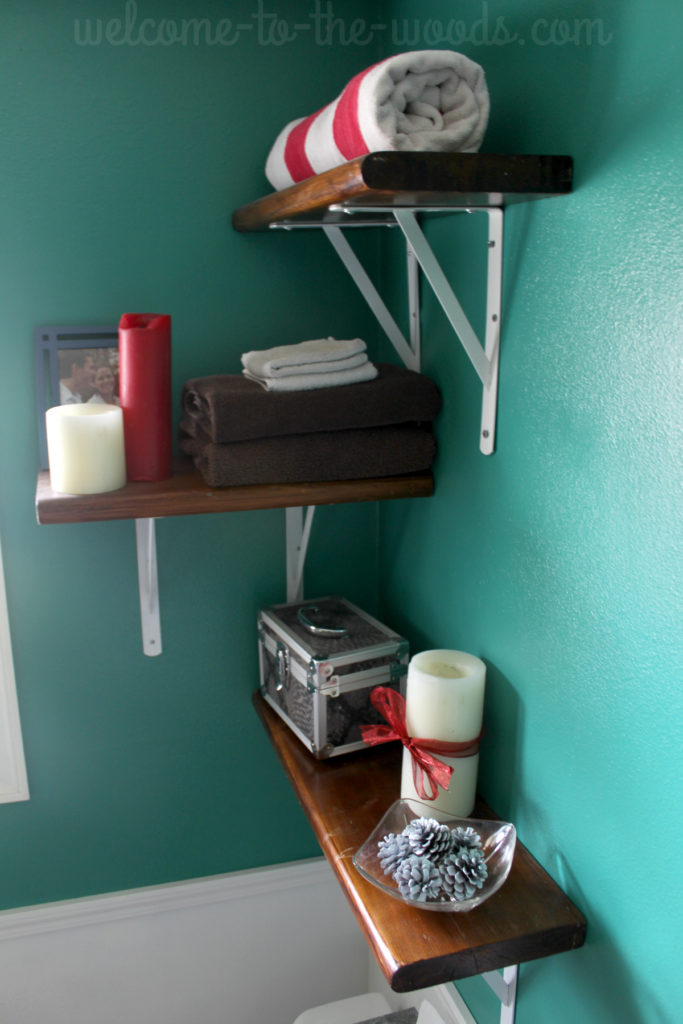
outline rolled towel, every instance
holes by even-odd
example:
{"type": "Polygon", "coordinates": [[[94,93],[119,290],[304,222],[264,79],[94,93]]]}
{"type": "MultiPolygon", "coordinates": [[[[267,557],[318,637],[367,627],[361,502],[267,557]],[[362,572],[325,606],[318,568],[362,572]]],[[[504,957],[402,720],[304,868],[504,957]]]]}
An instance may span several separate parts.
{"type": "Polygon", "coordinates": [[[311,115],[292,121],[280,132],[267,158],[264,174],[274,189],[279,190],[370,152],[386,150],[418,150],[476,152],[480,147],[488,122],[490,102],[483,68],[462,54],[447,50],[421,50],[396,55],[368,68],[352,78],[336,100],[311,115]]]}
{"type": "Polygon", "coordinates": [[[279,377],[258,377],[244,370],[243,372],[249,379],[253,380],[266,390],[272,392],[285,392],[304,391],[316,389],[325,389],[342,386],[348,386],[355,383],[370,381],[377,377],[377,368],[366,359],[363,364],[351,369],[345,369],[328,372],[321,371],[292,374],[279,377]]]}
{"type": "Polygon", "coordinates": [[[323,339],[308,340],[296,344],[279,346],[244,353],[240,358],[245,371],[256,378],[277,377],[303,372],[328,372],[340,369],[349,369],[367,361],[366,344],[361,338],[342,340],[330,337],[323,339]]]}
{"type": "Polygon", "coordinates": [[[272,393],[240,374],[220,374],[189,379],[183,386],[181,400],[183,415],[188,427],[202,430],[213,443],[222,443],[291,434],[388,425],[407,422],[432,422],[440,412],[442,401],[438,386],[427,376],[394,364],[376,363],[377,376],[373,381],[350,384],[342,388],[322,389],[299,392],[272,393]]]}
{"type": "Polygon", "coordinates": [[[401,475],[430,469],[436,453],[436,442],[430,430],[411,424],[395,426],[280,436],[225,444],[216,444],[196,430],[190,436],[181,429],[180,448],[190,456],[209,487],[218,487],[276,483],[315,482],[401,475]]]}

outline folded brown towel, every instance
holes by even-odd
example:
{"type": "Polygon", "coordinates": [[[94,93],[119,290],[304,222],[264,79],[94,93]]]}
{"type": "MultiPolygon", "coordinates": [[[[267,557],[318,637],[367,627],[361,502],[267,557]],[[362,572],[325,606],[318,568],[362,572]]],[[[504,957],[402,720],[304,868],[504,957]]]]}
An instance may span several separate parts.
{"type": "Polygon", "coordinates": [[[181,423],[180,448],[190,456],[209,486],[216,487],[257,484],[315,482],[399,475],[427,470],[431,467],[436,453],[435,439],[430,429],[411,424],[373,428],[330,431],[265,438],[222,444],[214,443],[191,423],[181,423]]]}
{"type": "Polygon", "coordinates": [[[436,383],[420,373],[390,364],[377,363],[378,375],[374,380],[339,387],[293,392],[267,392],[258,384],[240,374],[215,375],[188,380],[182,389],[183,417],[199,424],[213,443],[228,443],[267,437],[420,422],[430,423],[441,409],[441,396],[436,383]]]}

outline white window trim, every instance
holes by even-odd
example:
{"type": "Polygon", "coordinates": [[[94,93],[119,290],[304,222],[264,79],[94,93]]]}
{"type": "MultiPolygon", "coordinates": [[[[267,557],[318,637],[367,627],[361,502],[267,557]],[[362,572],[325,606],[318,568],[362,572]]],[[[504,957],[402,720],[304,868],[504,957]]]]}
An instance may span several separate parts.
{"type": "Polygon", "coordinates": [[[0,544],[0,803],[16,802],[29,799],[29,791],[25,763],[16,689],[2,557],[2,549],[0,544]]]}

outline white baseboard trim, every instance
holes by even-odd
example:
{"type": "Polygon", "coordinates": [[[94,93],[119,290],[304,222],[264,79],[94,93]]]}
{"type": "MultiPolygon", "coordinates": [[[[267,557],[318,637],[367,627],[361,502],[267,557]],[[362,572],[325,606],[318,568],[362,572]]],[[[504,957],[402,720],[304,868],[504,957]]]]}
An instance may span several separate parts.
{"type": "Polygon", "coordinates": [[[120,920],[133,917],[173,912],[190,908],[265,895],[299,887],[310,890],[312,886],[330,883],[331,869],[323,857],[279,865],[160,885],[0,911],[0,941],[120,920]]]}
{"type": "Polygon", "coordinates": [[[4,986],[15,990],[6,997],[6,1024],[24,1024],[40,1015],[31,1017],[28,1008],[31,972],[41,972],[46,985],[45,1006],[65,1004],[54,1024],[84,1024],[92,1019],[94,1003],[101,1007],[105,991],[111,1004],[101,1020],[106,1024],[125,1019],[130,1010],[129,1001],[141,1001],[150,1023],[186,1021],[188,1009],[180,1000],[193,998],[179,976],[178,965],[189,969],[187,986],[203,995],[209,989],[214,1010],[204,1021],[225,1020],[221,1010],[227,996],[236,1000],[230,1024],[249,1024],[257,1018],[268,1019],[289,1000],[290,1020],[310,1005],[364,991],[363,962],[369,962],[370,991],[383,991],[393,1009],[419,1006],[427,999],[447,1024],[477,1024],[454,986],[448,984],[402,994],[391,991],[349,914],[346,921],[342,905],[330,913],[337,900],[344,904],[332,872],[325,858],[315,858],[257,869],[20,908],[0,912],[0,977],[4,986]],[[262,935],[267,960],[276,954],[282,962],[277,997],[250,993],[243,983],[245,961],[231,964],[247,930],[252,931],[251,942],[262,935]],[[308,923],[284,952],[282,945],[291,916],[302,904],[319,909],[305,915],[308,923]],[[79,976],[83,974],[82,990],[98,993],[92,1001],[69,1003],[64,978],[79,976]],[[114,999],[109,991],[111,965],[98,954],[102,948],[113,951],[119,985],[114,999]],[[333,961],[342,972],[331,990],[323,979],[322,963],[333,961]],[[268,926],[278,905],[291,908],[279,913],[273,934],[258,931],[268,926]],[[176,937],[190,927],[187,949],[178,954],[176,937]],[[217,942],[226,949],[225,965],[212,961],[217,942]],[[137,972],[140,961],[144,962],[149,985],[141,988],[137,972]],[[161,984],[181,986],[159,996],[161,984]],[[309,963],[318,957],[312,984],[309,963]]]}
{"type": "Polygon", "coordinates": [[[147,1024],[249,1024],[293,1021],[306,1009],[364,991],[368,948],[328,863],[322,857],[280,865],[0,912],[0,1017],[3,1024],[33,1024],[37,1021],[64,1024],[119,1024],[123,1021],[143,1021],[147,1024]]]}

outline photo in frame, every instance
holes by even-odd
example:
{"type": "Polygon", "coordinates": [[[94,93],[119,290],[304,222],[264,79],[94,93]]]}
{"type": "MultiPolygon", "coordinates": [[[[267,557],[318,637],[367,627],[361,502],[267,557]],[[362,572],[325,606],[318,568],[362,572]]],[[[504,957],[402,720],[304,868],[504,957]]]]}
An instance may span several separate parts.
{"type": "Polygon", "coordinates": [[[45,416],[46,410],[57,405],[87,402],[105,402],[109,404],[120,404],[118,394],[119,376],[118,327],[110,325],[99,326],[39,326],[34,331],[37,416],[41,469],[48,469],[48,459],[45,416]]]}

